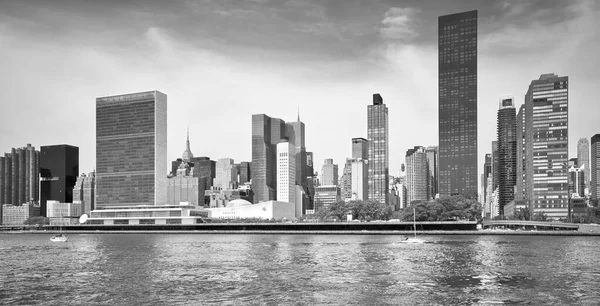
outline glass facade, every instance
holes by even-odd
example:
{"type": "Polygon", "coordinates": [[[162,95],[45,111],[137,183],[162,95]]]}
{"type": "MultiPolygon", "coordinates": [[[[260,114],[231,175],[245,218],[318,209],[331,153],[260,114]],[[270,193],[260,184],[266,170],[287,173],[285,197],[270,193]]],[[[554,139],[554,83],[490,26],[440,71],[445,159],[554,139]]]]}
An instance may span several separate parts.
{"type": "Polygon", "coordinates": [[[388,204],[389,168],[389,140],[388,109],[384,103],[382,97],[378,94],[373,94],[373,105],[367,105],[367,115],[368,157],[369,161],[368,172],[368,199],[382,203],[388,204]]]}
{"type": "Polygon", "coordinates": [[[500,98],[500,108],[497,115],[497,132],[498,154],[498,211],[500,215],[504,215],[504,206],[514,199],[517,169],[517,144],[516,121],[516,109],[514,105],[514,97],[500,98]]]}
{"type": "Polygon", "coordinates": [[[305,146],[305,125],[298,118],[297,122],[288,123],[278,118],[272,118],[264,114],[256,114],[252,116],[252,161],[250,165],[250,175],[252,179],[252,188],[254,192],[254,203],[258,203],[277,199],[277,144],[286,138],[295,148],[295,162],[302,166],[296,167],[294,179],[297,184],[307,188],[307,182],[305,173],[308,173],[307,158],[307,154],[305,146]]]}
{"type": "Polygon", "coordinates": [[[567,217],[568,207],[568,77],[559,77],[554,74],[544,74],[537,80],[532,81],[525,97],[526,133],[526,189],[527,197],[533,209],[532,213],[543,212],[549,217],[554,219],[567,217]]]}
{"type": "Polygon", "coordinates": [[[40,150],[40,206],[41,216],[46,216],[46,201],[51,200],[58,201],[64,203],[72,203],[73,199],[73,190],[79,174],[79,151],[78,147],[67,145],[55,145],[53,146],[42,146],[40,150]]]}
{"type": "Polygon", "coordinates": [[[132,205],[164,204],[167,198],[166,131],[166,108],[167,96],[157,91],[146,92],[98,98],[96,100],[96,208],[103,208],[115,206],[132,205]]]}
{"type": "Polygon", "coordinates": [[[477,10],[438,17],[439,81],[439,196],[447,196],[458,194],[473,198],[477,197],[477,18],[477,10]]]}

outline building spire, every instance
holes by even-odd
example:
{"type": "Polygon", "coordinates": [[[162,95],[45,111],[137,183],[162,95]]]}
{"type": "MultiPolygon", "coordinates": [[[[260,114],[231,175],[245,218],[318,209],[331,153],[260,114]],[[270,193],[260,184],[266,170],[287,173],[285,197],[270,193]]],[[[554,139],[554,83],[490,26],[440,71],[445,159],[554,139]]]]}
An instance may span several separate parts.
{"type": "Polygon", "coordinates": [[[298,122],[300,122],[299,106],[299,105],[298,103],[297,119],[298,122]]]}
{"type": "Polygon", "coordinates": [[[188,162],[194,157],[192,153],[190,148],[189,133],[189,128],[188,126],[187,131],[186,148],[182,155],[182,160],[188,162]]]}

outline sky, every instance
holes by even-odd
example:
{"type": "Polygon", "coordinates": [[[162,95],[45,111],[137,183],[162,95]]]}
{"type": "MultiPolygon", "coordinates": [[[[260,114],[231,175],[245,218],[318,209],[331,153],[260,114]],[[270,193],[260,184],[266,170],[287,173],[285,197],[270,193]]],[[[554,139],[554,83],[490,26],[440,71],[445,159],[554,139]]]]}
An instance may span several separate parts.
{"type": "Polygon", "coordinates": [[[496,136],[496,117],[499,96],[514,95],[519,107],[531,81],[548,72],[569,77],[569,156],[576,156],[577,139],[600,133],[599,106],[595,90],[599,83],[600,5],[594,1],[390,1],[346,0],[324,1],[300,0],[281,1],[269,0],[235,1],[224,0],[184,1],[0,1],[0,152],[9,152],[12,147],[66,144],[78,146],[80,151],[80,173],[95,169],[95,101],[97,97],[153,90],[161,91],[168,96],[168,161],[180,157],[185,148],[186,128],[190,131],[191,150],[195,156],[208,156],[214,160],[228,156],[238,162],[251,160],[251,115],[261,113],[292,122],[299,116],[306,125],[306,148],[314,153],[316,171],[320,171],[323,159],[332,157],[342,171],[345,158],[351,156],[351,137],[367,137],[367,109],[374,93],[380,93],[389,109],[390,174],[397,175],[408,149],[418,145],[438,145],[437,16],[478,9],[478,173],[483,171],[484,154],[491,151],[491,142],[496,136]]]}

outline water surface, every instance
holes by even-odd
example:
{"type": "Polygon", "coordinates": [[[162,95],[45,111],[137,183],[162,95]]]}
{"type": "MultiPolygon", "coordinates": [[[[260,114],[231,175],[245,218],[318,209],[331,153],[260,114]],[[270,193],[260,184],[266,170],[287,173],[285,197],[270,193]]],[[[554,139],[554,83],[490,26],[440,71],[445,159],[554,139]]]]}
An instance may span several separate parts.
{"type": "Polygon", "coordinates": [[[510,236],[424,236],[428,243],[420,245],[404,244],[398,241],[398,236],[342,235],[221,235],[130,234],[69,235],[68,243],[51,243],[48,234],[0,234],[0,305],[131,305],[136,304],[159,305],[261,304],[276,305],[337,304],[372,305],[398,304],[407,305],[483,305],[508,304],[547,305],[600,305],[600,237],[510,236]]]}

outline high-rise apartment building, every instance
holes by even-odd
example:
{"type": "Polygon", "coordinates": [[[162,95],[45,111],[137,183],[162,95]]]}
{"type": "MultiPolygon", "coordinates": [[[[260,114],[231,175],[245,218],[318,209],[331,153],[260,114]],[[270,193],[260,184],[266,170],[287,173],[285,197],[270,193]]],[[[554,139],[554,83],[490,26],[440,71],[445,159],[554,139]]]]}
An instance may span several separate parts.
{"type": "Polygon", "coordinates": [[[54,145],[52,146],[42,146],[40,149],[40,156],[39,160],[40,170],[40,211],[42,216],[46,216],[46,204],[48,200],[58,201],[62,203],[73,203],[73,190],[79,174],[79,148],[74,146],[66,145],[54,145]]]}
{"type": "Polygon", "coordinates": [[[430,198],[435,198],[438,193],[438,162],[439,164],[438,155],[438,146],[430,146],[426,148],[427,159],[429,170],[429,189],[428,193],[430,198]]]}
{"type": "Polygon", "coordinates": [[[174,176],[169,177],[167,181],[167,204],[174,205],[178,205],[183,201],[195,206],[204,206],[204,195],[205,191],[202,179],[193,175],[193,168],[191,163],[183,161],[179,166],[174,176]]]}
{"type": "Polygon", "coordinates": [[[482,186],[483,186],[482,190],[484,194],[483,197],[483,202],[481,203],[487,203],[487,185],[488,177],[490,177],[492,172],[492,154],[490,153],[486,153],[484,159],[483,173],[482,182],[482,186]]]}
{"type": "Polygon", "coordinates": [[[525,162],[526,150],[525,152],[526,147],[525,142],[526,138],[525,121],[525,104],[522,104],[519,109],[517,116],[516,122],[517,144],[517,150],[516,189],[515,200],[521,200],[526,199],[526,194],[525,190],[526,186],[525,176],[526,172],[525,162]]]}
{"type": "Polygon", "coordinates": [[[20,205],[27,202],[34,202],[38,201],[39,193],[39,152],[28,143],[26,147],[18,148],[13,148],[10,153],[5,153],[4,157],[0,157],[0,204],[7,204],[20,205]]]}
{"type": "Polygon", "coordinates": [[[600,195],[600,134],[595,134],[591,139],[591,167],[590,174],[591,172],[590,190],[591,198],[594,206],[598,207],[598,202],[600,195]]]}
{"type": "Polygon", "coordinates": [[[492,182],[493,190],[494,190],[498,187],[499,175],[499,158],[498,141],[496,141],[498,140],[492,141],[492,182]]]}
{"type": "Polygon", "coordinates": [[[542,74],[538,80],[533,80],[530,85],[525,97],[526,149],[526,198],[529,202],[532,214],[543,212],[550,218],[556,219],[568,217],[568,85],[568,77],[560,77],[554,74],[542,74]]]}
{"type": "Polygon", "coordinates": [[[373,94],[373,104],[367,106],[367,121],[368,155],[369,164],[368,171],[368,199],[382,203],[387,204],[389,180],[389,133],[388,110],[387,106],[383,103],[383,99],[380,94],[373,94]]]}
{"type": "Polygon", "coordinates": [[[340,179],[341,195],[343,200],[348,201],[352,199],[352,163],[353,159],[347,158],[346,157],[346,161],[344,165],[343,172],[343,173],[340,179]]]}
{"type": "Polygon", "coordinates": [[[579,166],[584,166],[585,171],[585,188],[589,188],[590,178],[590,149],[589,142],[587,138],[579,138],[577,146],[577,157],[579,166]]]}
{"type": "Polygon", "coordinates": [[[478,14],[476,10],[449,15],[440,16],[438,20],[438,39],[439,111],[439,196],[448,196],[456,194],[461,194],[468,197],[476,198],[477,194],[477,27],[478,14]]]}
{"type": "Polygon", "coordinates": [[[411,202],[419,200],[429,200],[429,170],[426,150],[425,147],[420,146],[416,146],[412,149],[407,150],[405,158],[406,166],[407,197],[407,199],[409,206],[411,202]]]}
{"type": "Polygon", "coordinates": [[[517,144],[516,121],[516,110],[513,96],[500,98],[499,105],[499,109],[497,115],[497,132],[498,154],[498,211],[500,215],[504,215],[504,206],[514,199],[517,169],[517,144]]]}
{"type": "Polygon", "coordinates": [[[146,205],[165,205],[167,200],[167,96],[159,91],[144,92],[96,98],[96,205],[98,209],[119,206],[146,205]]]}
{"type": "Polygon", "coordinates": [[[214,181],[213,187],[218,188],[222,190],[235,189],[237,188],[237,168],[235,167],[234,160],[230,158],[222,158],[217,161],[216,166],[216,177],[214,181]]]}
{"type": "Polygon", "coordinates": [[[352,195],[352,199],[365,201],[368,200],[368,165],[366,160],[358,159],[353,159],[351,166],[351,173],[352,195]]]}
{"type": "Polygon", "coordinates": [[[338,186],[338,166],[337,164],[333,164],[333,159],[325,159],[321,171],[321,180],[320,185],[325,186],[338,186]]]}
{"type": "Polygon", "coordinates": [[[75,185],[73,189],[73,203],[77,203],[81,204],[81,214],[88,214],[95,209],[95,172],[91,172],[87,174],[83,173],[77,178],[75,185]]]}

